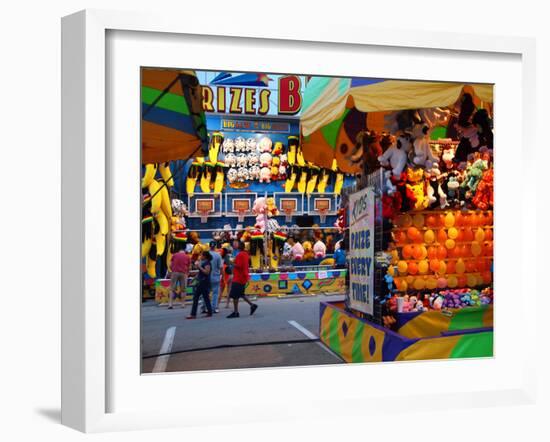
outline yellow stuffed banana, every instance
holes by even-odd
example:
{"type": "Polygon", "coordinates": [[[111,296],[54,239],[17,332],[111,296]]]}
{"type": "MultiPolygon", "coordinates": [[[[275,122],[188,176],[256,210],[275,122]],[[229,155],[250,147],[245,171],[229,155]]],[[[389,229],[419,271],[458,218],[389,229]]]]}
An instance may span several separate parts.
{"type": "Polygon", "coordinates": [[[156,245],[156,250],[157,256],[162,256],[165,250],[166,242],[166,235],[160,232],[155,235],[156,245]]]}
{"type": "Polygon", "coordinates": [[[344,178],[344,174],[338,171],[338,169],[336,159],[333,159],[332,165],[331,166],[331,170],[336,173],[335,183],[334,186],[334,191],[332,191],[336,194],[340,194],[343,186],[344,178]]]}
{"type": "Polygon", "coordinates": [[[296,161],[298,165],[303,167],[306,165],[301,148],[301,147],[298,146],[298,148],[296,156],[296,161]]]}
{"type": "Polygon", "coordinates": [[[169,230],[169,225],[168,220],[163,212],[164,211],[160,211],[156,214],[155,218],[158,224],[159,228],[159,232],[164,235],[168,234],[169,230]]]}
{"type": "Polygon", "coordinates": [[[216,174],[214,184],[214,193],[218,194],[222,192],[225,181],[224,164],[223,162],[218,162],[216,165],[216,174]]]}
{"type": "Polygon", "coordinates": [[[298,145],[299,144],[298,137],[294,136],[289,136],[288,139],[288,147],[287,160],[289,165],[292,166],[295,164],[296,160],[296,156],[298,145]]]}
{"type": "Polygon", "coordinates": [[[297,171],[296,167],[292,166],[291,169],[289,176],[286,181],[285,184],[285,192],[288,193],[292,192],[292,191],[294,187],[297,176],[297,171]]]}
{"type": "Polygon", "coordinates": [[[300,193],[305,193],[306,189],[307,181],[307,176],[308,174],[306,169],[302,167],[300,174],[299,182],[298,183],[297,188],[300,193]]]}
{"type": "Polygon", "coordinates": [[[151,259],[149,255],[146,258],[146,268],[147,272],[152,279],[156,278],[156,261],[155,259],[151,259]]]}
{"type": "Polygon", "coordinates": [[[172,211],[170,197],[168,189],[166,185],[161,185],[160,193],[161,197],[161,209],[165,216],[167,220],[171,220],[172,216],[172,211]]]}
{"type": "Polygon", "coordinates": [[[166,163],[161,163],[159,166],[159,171],[161,175],[164,182],[166,183],[168,187],[173,187],[174,185],[174,181],[172,173],[169,166],[169,162],[164,162],[166,163]]]}
{"type": "Polygon", "coordinates": [[[189,196],[193,196],[196,185],[198,179],[201,174],[201,169],[203,166],[198,161],[194,161],[190,167],[187,177],[186,182],[186,191],[189,196]]]}
{"type": "Polygon", "coordinates": [[[153,215],[157,214],[161,208],[162,197],[160,191],[160,185],[157,181],[153,179],[149,185],[148,188],[151,198],[151,208],[150,210],[153,215]]]}
{"type": "Polygon", "coordinates": [[[152,242],[151,238],[146,238],[142,243],[141,253],[141,257],[143,258],[147,256],[148,256],[149,252],[151,248],[152,242]]]}
{"type": "Polygon", "coordinates": [[[320,193],[325,193],[326,189],[328,183],[329,175],[328,171],[324,168],[321,173],[321,175],[318,181],[317,191],[320,193]]]}
{"type": "Polygon", "coordinates": [[[150,277],[154,279],[155,277],[156,279],[156,255],[157,257],[156,244],[154,240],[153,240],[148,254],[146,257],[146,270],[150,277]]]}
{"type": "Polygon", "coordinates": [[[205,163],[205,168],[201,177],[200,182],[200,186],[203,193],[210,193],[210,186],[212,178],[212,167],[211,163],[205,163]]]}
{"type": "Polygon", "coordinates": [[[155,177],[157,170],[157,164],[151,164],[153,163],[149,164],[145,164],[145,171],[144,175],[142,179],[142,188],[150,187],[149,186],[155,177]]]}
{"type": "Polygon", "coordinates": [[[306,193],[309,194],[313,193],[317,184],[319,168],[316,166],[310,165],[310,176],[308,181],[307,182],[306,193]]]}
{"type": "Polygon", "coordinates": [[[334,188],[334,193],[338,195],[339,193],[340,195],[343,186],[344,178],[344,174],[339,172],[339,173],[336,174],[336,178],[334,188]]]}
{"type": "Polygon", "coordinates": [[[209,158],[211,163],[215,164],[218,160],[218,156],[220,148],[223,142],[223,137],[221,133],[219,132],[214,132],[211,137],[210,139],[209,152],[209,158]]]}

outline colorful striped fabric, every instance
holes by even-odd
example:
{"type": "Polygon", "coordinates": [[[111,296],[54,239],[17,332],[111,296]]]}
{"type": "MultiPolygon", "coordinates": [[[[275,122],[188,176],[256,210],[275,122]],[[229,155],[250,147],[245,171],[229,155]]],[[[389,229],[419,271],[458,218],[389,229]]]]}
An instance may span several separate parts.
{"type": "MultiPolygon", "coordinates": [[[[351,150],[356,142],[354,135],[359,131],[366,128],[367,113],[381,112],[440,107],[445,107],[455,103],[466,85],[461,83],[390,80],[374,78],[346,78],[312,77],[309,81],[304,92],[301,120],[302,142],[302,151],[306,160],[325,168],[329,169],[333,160],[336,160],[341,171],[348,173],[358,173],[357,165],[350,161],[351,150]],[[350,118],[354,120],[350,126],[355,126],[355,130],[346,130],[346,124],[350,118]],[[356,125],[362,118],[364,122],[364,128],[356,125]]],[[[475,94],[482,102],[493,102],[493,84],[476,84],[471,86],[475,94]]]]}
{"type": "Polygon", "coordinates": [[[192,155],[206,152],[208,143],[205,117],[202,107],[202,90],[193,71],[150,69],[143,68],[142,73],[141,93],[142,131],[142,163],[156,163],[188,158],[192,155]]]}

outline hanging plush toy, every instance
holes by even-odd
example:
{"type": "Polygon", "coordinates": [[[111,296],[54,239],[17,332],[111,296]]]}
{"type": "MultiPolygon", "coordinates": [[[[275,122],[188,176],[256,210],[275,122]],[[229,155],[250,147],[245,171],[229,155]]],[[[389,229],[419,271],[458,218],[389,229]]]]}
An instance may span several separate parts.
{"type": "Polygon", "coordinates": [[[296,163],[296,157],[298,149],[299,144],[299,140],[298,137],[294,136],[289,136],[288,139],[288,163],[291,167],[292,166],[296,163]]]}
{"type": "Polygon", "coordinates": [[[333,191],[336,195],[340,194],[343,187],[344,179],[344,175],[338,168],[336,159],[333,159],[331,170],[334,176],[335,176],[334,181],[334,187],[333,191]]]}
{"type": "Polygon", "coordinates": [[[231,138],[225,138],[222,145],[222,150],[225,154],[234,152],[234,140],[231,138]]]}
{"type": "Polygon", "coordinates": [[[211,188],[210,188],[212,180],[212,177],[214,166],[211,162],[205,162],[203,172],[200,179],[200,187],[203,193],[210,193],[211,188]]]}
{"type": "Polygon", "coordinates": [[[472,200],[472,202],[478,209],[483,210],[487,210],[493,208],[493,167],[484,172],[480,181],[477,187],[475,195],[472,200]]]}
{"type": "Polygon", "coordinates": [[[216,165],[214,169],[215,176],[214,183],[214,193],[219,194],[223,190],[223,186],[225,181],[225,164],[220,161],[215,164],[216,165]]]}
{"type": "Polygon", "coordinates": [[[268,137],[263,137],[258,144],[258,149],[260,153],[271,153],[272,147],[272,142],[270,138],[268,137]]]}
{"type": "Polygon", "coordinates": [[[274,146],[273,147],[272,155],[277,156],[281,155],[283,152],[283,143],[281,142],[275,142],[274,146]]]}
{"type": "Polygon", "coordinates": [[[246,152],[246,142],[244,138],[242,137],[237,137],[235,140],[235,152],[239,153],[240,152],[246,152]]]}
{"type": "Polygon", "coordinates": [[[394,177],[400,177],[407,163],[408,154],[411,149],[411,145],[410,138],[406,135],[402,135],[397,138],[394,144],[385,151],[383,155],[379,156],[378,160],[383,167],[389,167],[392,171],[394,177]]]}
{"type": "Polygon", "coordinates": [[[314,192],[316,187],[319,174],[320,168],[312,163],[308,163],[309,169],[309,175],[307,181],[306,190],[306,194],[310,194],[314,192]]]}
{"type": "Polygon", "coordinates": [[[248,161],[248,165],[251,166],[258,165],[259,163],[259,156],[257,152],[255,151],[248,153],[247,157],[248,161]]]}
{"type": "Polygon", "coordinates": [[[266,206],[265,210],[269,217],[277,216],[279,215],[279,211],[275,203],[275,199],[273,197],[269,197],[267,198],[266,199],[266,206]]]}
{"type": "Polygon", "coordinates": [[[240,183],[247,181],[249,178],[248,169],[245,167],[239,167],[237,171],[237,181],[242,182],[240,183]]]}
{"type": "Polygon", "coordinates": [[[237,164],[237,157],[232,153],[227,153],[224,158],[224,162],[227,167],[235,167],[237,164]]]}
{"type": "Polygon", "coordinates": [[[287,176],[286,172],[288,164],[287,155],[285,154],[281,154],[279,158],[280,160],[278,175],[280,180],[286,180],[287,176]]]}
{"type": "Polygon", "coordinates": [[[259,182],[264,183],[270,183],[271,181],[271,168],[269,167],[263,167],[260,169],[260,173],[259,182]]]}
{"type": "Polygon", "coordinates": [[[199,180],[202,173],[203,165],[198,161],[193,161],[189,169],[186,180],[186,191],[189,196],[193,196],[195,189],[197,181],[199,180]]]}
{"type": "Polygon", "coordinates": [[[238,175],[237,169],[233,168],[230,168],[227,173],[227,178],[230,184],[236,183],[238,175]]]}
{"type": "Polygon", "coordinates": [[[259,159],[259,163],[260,167],[271,167],[272,161],[272,156],[271,154],[267,152],[263,152],[260,156],[259,159]]]}
{"type": "Polygon", "coordinates": [[[248,163],[248,158],[246,154],[245,153],[241,153],[237,155],[236,159],[237,167],[247,167],[248,163]]]}
{"type": "Polygon", "coordinates": [[[251,137],[246,140],[246,148],[247,152],[255,152],[257,148],[257,143],[255,138],[254,138],[251,137]]]}
{"type": "Polygon", "coordinates": [[[462,188],[466,189],[466,198],[469,199],[475,194],[479,181],[480,181],[484,171],[488,168],[486,161],[480,158],[478,158],[467,168],[466,173],[466,179],[461,185],[462,188]]]}
{"type": "Polygon", "coordinates": [[[219,132],[214,132],[210,138],[209,153],[209,159],[212,164],[216,164],[218,160],[218,156],[219,152],[224,140],[222,134],[219,132]]]}
{"type": "Polygon", "coordinates": [[[274,182],[280,178],[279,175],[279,169],[280,161],[279,157],[275,156],[272,158],[271,167],[271,178],[274,182]]]}
{"type": "Polygon", "coordinates": [[[295,166],[290,166],[290,171],[286,180],[285,185],[285,192],[288,193],[292,192],[299,172],[299,167],[294,165],[295,166]]]}
{"type": "Polygon", "coordinates": [[[357,141],[361,143],[363,147],[363,172],[366,176],[377,170],[380,166],[378,158],[384,154],[380,142],[380,136],[373,131],[363,131],[359,132],[357,141]]]}
{"type": "Polygon", "coordinates": [[[263,233],[265,231],[266,223],[266,216],[265,216],[267,208],[267,201],[265,197],[259,197],[254,201],[252,209],[252,213],[256,216],[256,220],[255,227],[263,233]]]}
{"type": "Polygon", "coordinates": [[[417,166],[423,167],[429,170],[437,160],[432,151],[429,142],[429,127],[425,124],[421,123],[413,126],[412,134],[414,138],[413,146],[414,148],[414,156],[413,163],[417,166]]]}
{"type": "Polygon", "coordinates": [[[425,209],[428,205],[428,201],[425,197],[426,193],[425,194],[424,171],[420,169],[413,170],[415,169],[408,168],[407,171],[408,188],[412,191],[416,199],[415,206],[415,210],[420,210],[425,209]]]}
{"type": "Polygon", "coordinates": [[[252,180],[256,180],[260,178],[260,167],[257,165],[255,165],[249,168],[249,178],[252,180]]]}

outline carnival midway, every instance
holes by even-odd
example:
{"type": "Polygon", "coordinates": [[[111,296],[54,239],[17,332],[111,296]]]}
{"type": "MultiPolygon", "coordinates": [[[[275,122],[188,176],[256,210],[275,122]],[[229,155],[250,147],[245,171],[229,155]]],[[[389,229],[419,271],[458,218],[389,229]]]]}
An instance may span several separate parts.
{"type": "Polygon", "coordinates": [[[484,357],[493,356],[493,85],[417,81],[141,68],[142,156],[141,194],[142,372],[158,372],[484,357]]]}

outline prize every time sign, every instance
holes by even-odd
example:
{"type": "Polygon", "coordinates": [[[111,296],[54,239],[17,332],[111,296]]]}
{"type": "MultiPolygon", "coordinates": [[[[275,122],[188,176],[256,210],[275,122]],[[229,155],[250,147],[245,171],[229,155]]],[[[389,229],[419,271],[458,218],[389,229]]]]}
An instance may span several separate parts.
{"type": "Polygon", "coordinates": [[[212,113],[216,112],[237,115],[297,115],[302,107],[301,82],[298,76],[289,75],[279,77],[278,82],[278,88],[274,91],[268,88],[236,86],[224,86],[202,85],[203,103],[203,108],[205,112],[212,113]],[[271,96],[276,93],[276,97],[271,96]],[[278,109],[271,109],[275,107],[278,109]]]}
{"type": "Polygon", "coordinates": [[[350,307],[361,312],[373,315],[374,283],[374,269],[373,271],[374,249],[373,239],[374,233],[374,194],[371,188],[366,188],[350,196],[349,209],[350,231],[349,264],[350,280],[349,303],[350,307]]]}

